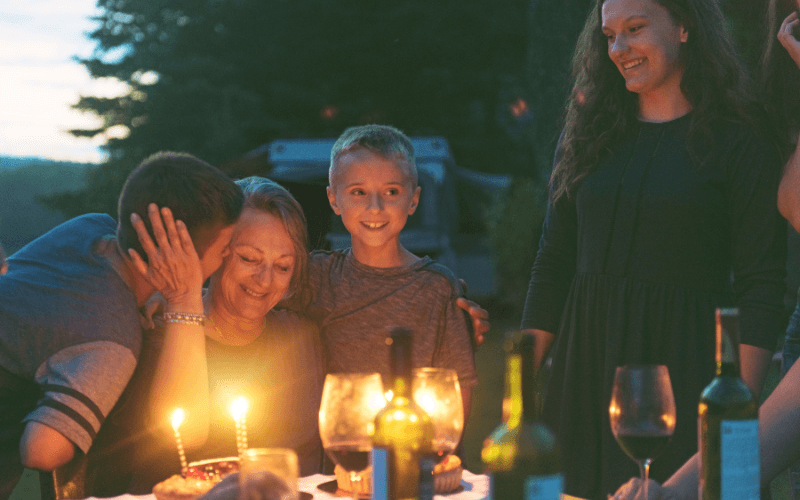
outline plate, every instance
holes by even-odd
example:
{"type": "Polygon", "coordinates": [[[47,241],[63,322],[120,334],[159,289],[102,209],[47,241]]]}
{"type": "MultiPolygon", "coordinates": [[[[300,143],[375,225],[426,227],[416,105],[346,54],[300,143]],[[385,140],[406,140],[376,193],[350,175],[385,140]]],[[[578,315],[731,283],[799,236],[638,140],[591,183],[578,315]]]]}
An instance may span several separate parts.
{"type": "MultiPolygon", "coordinates": [[[[317,485],[317,488],[327,493],[332,494],[336,496],[346,497],[350,497],[353,495],[351,493],[339,489],[337,479],[331,480],[317,485]]],[[[358,498],[365,499],[369,499],[371,494],[364,493],[360,493],[358,498]]]]}

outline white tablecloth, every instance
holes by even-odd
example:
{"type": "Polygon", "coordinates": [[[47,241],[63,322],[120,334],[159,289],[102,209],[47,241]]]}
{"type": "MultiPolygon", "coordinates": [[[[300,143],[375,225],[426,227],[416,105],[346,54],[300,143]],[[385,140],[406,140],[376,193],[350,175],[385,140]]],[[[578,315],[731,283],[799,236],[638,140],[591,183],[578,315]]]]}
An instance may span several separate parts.
{"type": "MultiPolygon", "coordinates": [[[[448,495],[435,495],[434,499],[443,500],[488,500],[489,492],[489,483],[487,475],[476,475],[464,469],[462,480],[462,490],[448,495]]],[[[330,476],[318,474],[316,475],[304,477],[299,479],[299,489],[313,495],[314,500],[342,500],[342,498],[318,489],[316,485],[333,480],[335,476],[330,476]]],[[[124,495],[110,499],[102,499],[105,500],[155,500],[154,494],[137,496],[133,495],[124,495]]],[[[568,495],[567,495],[562,495],[562,500],[582,500],[568,495]]],[[[102,500],[92,497],[86,500],[102,500]]]]}
{"type": "MultiPolygon", "coordinates": [[[[462,484],[463,490],[447,495],[435,495],[434,499],[449,500],[480,500],[487,499],[489,494],[489,486],[488,477],[484,475],[475,475],[465,469],[462,476],[462,484]]],[[[317,485],[334,479],[334,476],[329,476],[318,474],[312,476],[304,477],[299,479],[299,490],[313,494],[314,500],[342,500],[342,498],[318,489],[317,485]]]]}
{"type": "MultiPolygon", "coordinates": [[[[480,500],[487,499],[489,490],[488,477],[484,475],[476,475],[464,470],[462,481],[463,491],[445,496],[437,494],[434,498],[444,500],[480,500]]],[[[316,475],[304,477],[299,479],[299,489],[313,495],[314,500],[342,500],[343,497],[338,497],[317,488],[319,484],[333,480],[334,476],[316,474],[316,475]]],[[[151,494],[149,495],[123,495],[109,499],[97,499],[91,496],[88,500],[155,500],[155,496],[151,494]]]]}

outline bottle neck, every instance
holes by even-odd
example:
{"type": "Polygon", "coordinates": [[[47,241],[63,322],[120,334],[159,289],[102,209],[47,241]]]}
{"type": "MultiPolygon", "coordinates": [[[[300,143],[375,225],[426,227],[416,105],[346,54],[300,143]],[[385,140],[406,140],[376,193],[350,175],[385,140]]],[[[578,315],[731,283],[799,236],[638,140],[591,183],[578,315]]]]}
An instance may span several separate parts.
{"type": "Polygon", "coordinates": [[[513,428],[519,426],[523,415],[523,410],[521,356],[518,354],[508,354],[506,361],[505,391],[504,406],[504,419],[508,427],[513,428]]]}
{"type": "Polygon", "coordinates": [[[717,365],[716,375],[719,376],[735,377],[738,378],[740,377],[740,370],[738,365],[734,363],[723,363],[717,365]]]}
{"type": "Polygon", "coordinates": [[[393,381],[392,392],[392,401],[395,401],[399,399],[409,400],[411,396],[411,385],[410,378],[402,376],[395,376],[393,381]]]}
{"type": "Polygon", "coordinates": [[[390,347],[390,370],[393,383],[393,399],[402,398],[407,399],[411,397],[411,388],[412,373],[411,358],[411,339],[410,335],[392,337],[393,341],[390,347]]]}
{"type": "Polygon", "coordinates": [[[738,310],[732,309],[717,309],[716,314],[716,346],[715,355],[717,376],[730,376],[739,377],[739,331],[738,310]]]}

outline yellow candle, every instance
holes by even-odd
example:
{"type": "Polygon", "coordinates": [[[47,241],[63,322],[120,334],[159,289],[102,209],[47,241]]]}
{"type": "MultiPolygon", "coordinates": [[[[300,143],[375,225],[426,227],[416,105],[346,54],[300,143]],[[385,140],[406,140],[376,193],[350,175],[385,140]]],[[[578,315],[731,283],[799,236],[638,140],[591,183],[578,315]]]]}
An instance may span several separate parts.
{"type": "Polygon", "coordinates": [[[236,425],[236,432],[237,452],[240,459],[241,460],[248,446],[247,442],[246,425],[246,413],[248,406],[248,402],[243,398],[241,397],[236,399],[233,403],[231,412],[236,425]]]}
{"type": "Polygon", "coordinates": [[[184,413],[182,409],[176,409],[173,414],[172,421],[172,425],[177,445],[181,466],[182,474],[188,469],[185,453],[180,434],[179,428],[184,418],[184,413]]]}

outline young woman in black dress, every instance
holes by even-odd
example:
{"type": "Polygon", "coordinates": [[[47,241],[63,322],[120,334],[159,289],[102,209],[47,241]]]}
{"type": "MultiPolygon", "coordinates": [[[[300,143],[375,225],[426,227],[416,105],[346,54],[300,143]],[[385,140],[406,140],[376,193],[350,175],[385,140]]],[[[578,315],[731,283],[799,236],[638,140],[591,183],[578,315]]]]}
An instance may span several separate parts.
{"type": "Polygon", "coordinates": [[[677,405],[677,426],[671,445],[654,461],[651,476],[661,482],[696,451],[697,401],[714,372],[714,308],[735,305],[741,312],[743,379],[758,395],[778,334],[784,327],[785,224],[775,205],[781,164],[776,148],[758,134],[759,122],[748,92],[749,80],[736,55],[716,0],[597,0],[581,34],[573,61],[574,82],[551,180],[550,201],[527,298],[522,328],[537,337],[537,357],[540,361],[551,351],[552,369],[544,400],[543,417],[560,439],[564,457],[565,493],[589,499],[603,498],[636,472],[636,465],[620,449],[610,430],[607,410],[616,366],[639,363],[666,364],[669,369],[677,405]]]}

